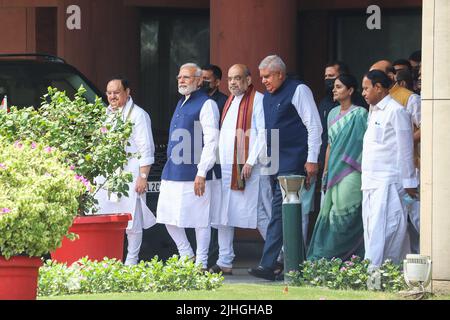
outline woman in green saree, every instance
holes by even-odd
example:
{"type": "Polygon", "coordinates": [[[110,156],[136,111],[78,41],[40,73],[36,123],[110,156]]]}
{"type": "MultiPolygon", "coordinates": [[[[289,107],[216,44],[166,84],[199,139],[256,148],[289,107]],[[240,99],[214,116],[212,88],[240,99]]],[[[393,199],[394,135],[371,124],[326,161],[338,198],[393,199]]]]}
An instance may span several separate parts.
{"type": "Polygon", "coordinates": [[[352,255],[364,256],[363,227],[361,205],[362,201],[361,182],[361,162],[363,139],[367,124],[367,112],[364,108],[352,105],[352,97],[357,89],[356,79],[352,75],[343,74],[336,79],[333,91],[334,99],[341,104],[331,110],[328,117],[328,127],[329,143],[327,147],[326,158],[322,186],[326,191],[321,209],[314,229],[307,256],[308,260],[316,260],[322,258],[330,259],[334,257],[347,261],[352,255]]]}

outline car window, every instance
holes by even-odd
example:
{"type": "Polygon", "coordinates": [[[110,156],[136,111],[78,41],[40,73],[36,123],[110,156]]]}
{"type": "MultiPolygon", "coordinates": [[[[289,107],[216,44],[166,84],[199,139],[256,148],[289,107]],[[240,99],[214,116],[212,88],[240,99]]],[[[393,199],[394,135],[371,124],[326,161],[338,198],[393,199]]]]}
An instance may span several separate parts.
{"type": "Polygon", "coordinates": [[[67,95],[72,98],[81,84],[88,90],[85,94],[86,99],[90,102],[94,102],[96,95],[96,90],[90,85],[78,74],[66,65],[58,63],[18,63],[12,64],[0,63],[0,98],[7,94],[8,98],[8,104],[12,106],[23,107],[35,106],[35,108],[39,107],[42,101],[42,97],[46,94],[49,86],[55,87],[66,92],[67,95]]]}

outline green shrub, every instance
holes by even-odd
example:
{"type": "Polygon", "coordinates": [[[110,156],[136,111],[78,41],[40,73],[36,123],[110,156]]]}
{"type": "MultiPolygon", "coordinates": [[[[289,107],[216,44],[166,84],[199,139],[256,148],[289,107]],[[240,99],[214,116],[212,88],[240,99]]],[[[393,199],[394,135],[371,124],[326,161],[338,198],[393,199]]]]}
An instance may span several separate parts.
{"type": "MultiPolygon", "coordinates": [[[[77,175],[70,168],[59,161],[60,155],[57,150],[41,144],[18,141],[12,145],[0,137],[0,254],[7,259],[15,255],[40,256],[59,247],[64,236],[68,235],[68,230],[77,214],[78,198],[90,188],[89,183],[82,177],[77,175]]],[[[73,238],[74,234],[68,237],[73,238]]]]}
{"type": "MultiPolygon", "coordinates": [[[[128,183],[132,181],[132,176],[121,171],[127,163],[129,155],[124,148],[132,132],[132,125],[129,121],[123,122],[118,114],[114,116],[106,114],[106,108],[101,99],[97,98],[94,103],[89,103],[84,97],[85,89],[82,86],[71,100],[64,92],[53,88],[48,88],[48,93],[43,97],[43,101],[39,109],[30,108],[20,109],[12,106],[10,112],[0,111],[0,136],[10,143],[17,141],[34,141],[40,144],[54,148],[58,148],[60,152],[60,161],[74,170],[79,176],[83,176],[95,189],[103,186],[95,186],[94,179],[99,176],[109,177],[108,185],[112,191],[127,195],[128,183]]],[[[93,193],[85,193],[79,200],[79,214],[88,213],[95,205],[94,195],[96,190],[93,193]]]]}
{"type": "Polygon", "coordinates": [[[102,262],[90,261],[87,257],[80,260],[69,267],[65,264],[59,264],[53,261],[49,260],[40,268],[38,290],[38,296],[51,296],[77,294],[112,293],[139,292],[183,291],[192,290],[214,290],[222,285],[224,278],[220,275],[207,273],[203,273],[200,266],[187,259],[180,260],[177,256],[173,256],[164,263],[156,257],[150,261],[142,262],[134,266],[125,266],[118,260],[105,258],[102,262]]]}
{"type": "Polygon", "coordinates": [[[386,260],[378,270],[376,274],[369,273],[368,268],[371,263],[367,260],[363,260],[359,257],[353,256],[350,261],[341,262],[342,260],[335,258],[330,260],[323,258],[319,260],[311,261],[305,261],[300,267],[300,271],[290,272],[289,275],[292,280],[291,286],[304,286],[302,285],[324,287],[331,289],[354,290],[365,290],[369,289],[394,292],[402,290],[406,288],[406,284],[400,266],[393,264],[391,260],[386,260]]]}

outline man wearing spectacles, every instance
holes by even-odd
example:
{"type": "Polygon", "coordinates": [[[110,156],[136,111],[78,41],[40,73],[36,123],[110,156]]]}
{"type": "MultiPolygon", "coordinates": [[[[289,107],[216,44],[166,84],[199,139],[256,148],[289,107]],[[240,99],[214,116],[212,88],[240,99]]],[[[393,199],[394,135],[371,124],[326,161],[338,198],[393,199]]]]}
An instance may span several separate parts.
{"type": "MultiPolygon", "coordinates": [[[[110,114],[119,114],[123,121],[130,121],[133,123],[131,136],[129,140],[129,144],[125,147],[127,152],[133,154],[124,169],[125,172],[131,172],[133,176],[133,182],[129,184],[128,197],[123,196],[119,199],[108,195],[108,191],[102,189],[97,193],[96,197],[99,202],[99,213],[119,213],[128,212],[132,214],[132,219],[128,224],[126,231],[128,245],[125,265],[137,265],[140,248],[142,243],[143,229],[148,229],[156,223],[156,219],[146,204],[146,198],[147,178],[149,174],[151,166],[154,162],[154,154],[155,150],[151,126],[151,121],[148,113],[134,103],[130,93],[129,85],[127,80],[117,76],[108,82],[106,94],[109,104],[107,111],[110,114]]],[[[101,185],[104,181],[103,177],[96,178],[97,184],[101,185]]]]}
{"type": "Polygon", "coordinates": [[[208,257],[208,249],[210,241],[210,214],[211,206],[220,204],[220,166],[216,165],[216,152],[218,144],[219,112],[216,103],[202,90],[198,90],[201,82],[201,70],[196,64],[186,63],[180,69],[177,78],[179,92],[182,96],[177,105],[170,124],[169,140],[167,151],[167,161],[163,170],[157,212],[157,222],[165,224],[169,234],[176,244],[180,257],[195,260],[195,264],[200,264],[202,268],[206,270],[208,257]],[[197,247],[195,255],[186,235],[185,228],[195,228],[197,247]],[[219,187],[218,192],[214,191],[215,186],[219,187]]]}
{"type": "Polygon", "coordinates": [[[271,178],[273,193],[271,221],[268,226],[263,253],[259,266],[247,270],[251,275],[273,281],[282,274],[276,275],[277,263],[277,258],[283,246],[282,217],[282,196],[280,186],[277,180],[277,176],[302,174],[306,176],[305,186],[308,191],[314,181],[318,171],[318,158],[320,150],[322,129],[320,118],[311,90],[304,83],[286,77],[286,66],[280,57],[276,55],[271,55],[263,59],[259,66],[260,76],[267,91],[264,95],[263,101],[265,124],[267,132],[267,152],[269,157],[279,159],[278,166],[271,162],[271,166],[277,168],[271,178]],[[278,142],[271,137],[272,129],[279,133],[278,142]]]}

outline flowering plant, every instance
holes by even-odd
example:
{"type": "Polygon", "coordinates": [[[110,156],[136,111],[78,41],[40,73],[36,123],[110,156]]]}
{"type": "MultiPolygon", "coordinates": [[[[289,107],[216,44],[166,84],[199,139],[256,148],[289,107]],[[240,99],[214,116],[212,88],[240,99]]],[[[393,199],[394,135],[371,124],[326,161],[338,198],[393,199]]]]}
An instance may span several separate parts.
{"type": "Polygon", "coordinates": [[[406,285],[400,265],[395,265],[392,261],[387,260],[378,268],[377,272],[379,276],[375,285],[370,282],[372,274],[369,270],[370,261],[353,255],[350,260],[345,262],[338,258],[327,259],[323,258],[318,260],[312,261],[309,260],[300,265],[300,271],[291,271],[290,275],[293,280],[292,285],[299,286],[303,285],[325,287],[332,289],[355,290],[364,290],[373,289],[383,291],[399,291],[406,288],[406,285]]]}
{"type": "Polygon", "coordinates": [[[37,143],[17,142],[11,145],[1,137],[0,145],[0,254],[7,259],[14,255],[40,256],[59,247],[64,236],[75,237],[67,234],[77,213],[79,197],[91,187],[79,180],[74,172],[60,162],[60,153],[54,149],[37,143]]]}
{"type": "Polygon", "coordinates": [[[37,110],[32,107],[23,109],[12,107],[10,113],[0,112],[0,135],[10,142],[26,140],[33,141],[47,147],[47,152],[58,148],[60,161],[76,172],[78,179],[91,189],[81,195],[79,201],[79,214],[85,214],[94,211],[94,194],[105,185],[96,185],[94,179],[98,176],[108,177],[105,183],[112,192],[127,195],[128,183],[132,181],[132,175],[122,171],[130,155],[124,150],[133,128],[129,121],[123,122],[120,115],[108,116],[101,98],[97,98],[94,103],[88,103],[84,97],[85,89],[82,86],[71,100],[65,93],[52,88],[48,88],[48,93],[44,97],[41,106],[37,110]]]}

